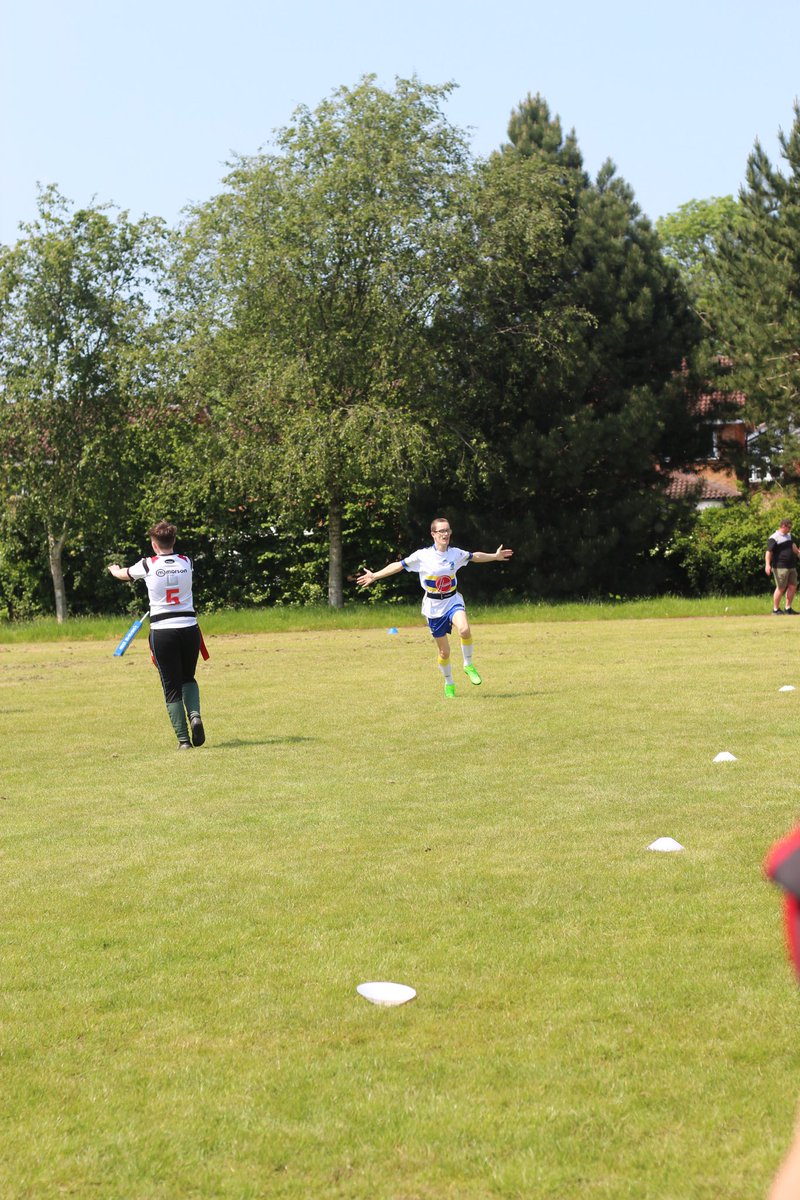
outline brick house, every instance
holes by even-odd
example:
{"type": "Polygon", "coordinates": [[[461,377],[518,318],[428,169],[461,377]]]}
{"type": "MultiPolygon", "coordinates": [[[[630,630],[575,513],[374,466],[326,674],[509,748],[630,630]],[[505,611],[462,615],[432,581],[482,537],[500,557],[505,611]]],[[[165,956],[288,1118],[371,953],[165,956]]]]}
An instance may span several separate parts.
{"type": "MultiPolygon", "coordinates": [[[[753,430],[746,425],[742,413],[746,399],[744,392],[717,389],[700,395],[697,400],[696,411],[702,419],[708,438],[706,455],[687,470],[671,472],[667,492],[670,499],[686,499],[695,494],[697,508],[719,507],[742,495],[742,485],[737,475],[736,466],[741,467],[747,461],[749,444],[761,431],[753,430]]],[[[730,360],[720,356],[715,364],[722,374],[731,368],[730,360]]]]}

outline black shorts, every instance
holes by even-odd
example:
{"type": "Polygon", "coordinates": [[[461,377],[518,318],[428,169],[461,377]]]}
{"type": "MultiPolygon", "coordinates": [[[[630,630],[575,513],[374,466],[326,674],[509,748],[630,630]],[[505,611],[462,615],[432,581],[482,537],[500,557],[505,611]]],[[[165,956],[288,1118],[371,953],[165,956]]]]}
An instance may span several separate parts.
{"type": "Polygon", "coordinates": [[[159,672],[167,703],[182,700],[182,686],[193,681],[200,649],[200,627],[196,624],[191,626],[178,628],[166,628],[157,626],[151,626],[149,637],[151,652],[159,672]]]}

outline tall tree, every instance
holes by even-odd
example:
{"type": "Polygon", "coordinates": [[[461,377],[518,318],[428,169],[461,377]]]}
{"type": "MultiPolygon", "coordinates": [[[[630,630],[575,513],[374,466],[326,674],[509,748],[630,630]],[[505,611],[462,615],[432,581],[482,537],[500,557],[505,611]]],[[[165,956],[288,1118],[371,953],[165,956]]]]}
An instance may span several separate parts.
{"type": "Polygon", "coordinates": [[[739,195],[745,218],[735,235],[721,241],[718,258],[726,289],[718,320],[722,344],[733,364],[733,380],[747,395],[746,413],[753,426],[765,424],[771,432],[769,455],[773,471],[782,466],[790,477],[797,479],[800,445],[800,104],[795,103],[793,124],[789,133],[778,132],[783,169],[774,166],[758,141],[748,160],[745,185],[739,195]]]}
{"type": "Polygon", "coordinates": [[[329,535],[329,604],[343,604],[343,510],[348,497],[381,493],[389,506],[401,503],[418,474],[435,466],[440,447],[435,437],[437,376],[429,335],[429,323],[442,297],[449,292],[463,240],[466,149],[464,136],[446,121],[442,107],[452,88],[398,79],[392,92],[380,88],[367,76],[354,88],[340,88],[314,110],[298,108],[291,124],[277,134],[274,152],[237,160],[221,195],[197,211],[186,235],[189,250],[183,280],[192,307],[204,306],[208,319],[196,329],[194,384],[209,403],[213,422],[234,454],[243,485],[269,493],[279,518],[305,521],[316,506],[323,511],[329,535]]]}
{"type": "Polygon", "coordinates": [[[38,219],[22,227],[23,237],[13,246],[0,249],[0,443],[6,468],[3,484],[7,499],[46,540],[58,621],[68,613],[62,561],[66,540],[80,528],[105,528],[125,495],[131,396],[149,384],[143,347],[150,309],[148,294],[159,265],[164,232],[161,222],[148,218],[133,224],[124,212],[113,217],[96,205],[71,212],[69,202],[51,185],[40,192],[38,219]]]}
{"type": "Polygon", "coordinates": [[[497,480],[510,444],[516,439],[522,417],[520,399],[523,394],[531,404],[530,388],[548,372],[558,372],[570,360],[577,329],[592,317],[574,305],[564,291],[570,223],[570,193],[559,170],[538,158],[496,154],[475,167],[471,192],[472,253],[463,257],[452,293],[440,307],[434,327],[438,353],[450,384],[444,403],[447,420],[459,433],[462,446],[472,448],[463,470],[451,476],[450,483],[460,491],[464,482],[475,487],[481,478],[497,480]]]}
{"type": "Polygon", "coordinates": [[[517,153],[525,157],[537,158],[557,166],[562,177],[571,184],[571,191],[588,186],[589,178],[583,168],[583,161],[574,128],[564,135],[559,115],[551,115],[547,101],[538,93],[534,96],[529,95],[510,116],[508,128],[509,143],[517,153]]]}
{"type": "MultiPolygon", "coordinates": [[[[707,432],[708,443],[701,457],[710,454],[712,430],[723,424],[740,420],[742,415],[742,393],[733,381],[727,343],[723,331],[727,313],[738,305],[736,291],[726,268],[726,260],[732,249],[746,239],[750,219],[745,206],[731,196],[688,201],[675,212],[659,219],[656,225],[666,259],[676,266],[686,287],[693,309],[699,320],[702,333],[694,351],[694,372],[703,398],[697,405],[708,425],[707,432]]],[[[737,440],[718,439],[713,447],[717,465],[728,464],[744,482],[749,476],[757,448],[752,440],[744,445],[737,440]]]]}
{"type": "MultiPolygon", "coordinates": [[[[565,136],[541,96],[522,103],[510,121],[510,142],[496,158],[505,163],[526,163],[546,170],[558,180],[562,249],[546,282],[540,275],[535,289],[528,288],[524,278],[535,258],[522,247],[503,256],[503,272],[487,290],[478,279],[463,303],[473,310],[487,336],[463,341],[462,371],[483,379],[486,436],[501,461],[487,489],[486,520],[501,501],[505,534],[510,524],[519,547],[518,564],[535,592],[566,593],[576,590],[619,590],[623,578],[645,587],[643,577],[630,572],[631,563],[649,564],[658,526],[668,520],[660,485],[667,461],[678,461],[693,448],[694,424],[686,402],[680,369],[698,334],[677,269],[665,262],[655,231],[634,202],[632,191],[608,162],[592,182],[584,170],[574,134],[565,136]],[[514,332],[519,324],[539,330],[540,350],[514,332]],[[552,345],[547,342],[548,314],[557,314],[552,345]],[[553,569],[568,546],[570,570],[553,569]]],[[[541,199],[520,193],[518,208],[541,213],[541,199]]],[[[498,202],[507,228],[509,209],[497,192],[498,202]]]]}
{"type": "Polygon", "coordinates": [[[656,230],[662,241],[665,257],[677,267],[686,286],[695,309],[703,323],[706,336],[713,345],[717,341],[720,309],[730,301],[726,294],[728,283],[721,266],[720,248],[734,241],[744,232],[747,216],[744,206],[731,195],[700,200],[692,200],[680,206],[677,211],[660,218],[656,221],[656,230]]]}

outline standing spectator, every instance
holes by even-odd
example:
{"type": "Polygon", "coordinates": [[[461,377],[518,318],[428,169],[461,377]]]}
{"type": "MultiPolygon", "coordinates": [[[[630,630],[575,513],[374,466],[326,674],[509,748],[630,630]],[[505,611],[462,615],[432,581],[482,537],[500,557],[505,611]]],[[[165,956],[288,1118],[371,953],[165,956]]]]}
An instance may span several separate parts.
{"type": "Polygon", "coordinates": [[[773,615],[783,615],[780,604],[785,593],[785,615],[797,615],[791,605],[797,589],[798,581],[796,562],[800,552],[791,535],[791,521],[783,518],[778,528],[769,538],[765,558],[765,574],[774,576],[775,588],[773,595],[773,615]]]}
{"type": "Polygon", "coordinates": [[[194,676],[201,645],[201,636],[194,609],[192,593],[193,569],[191,559],[182,554],[175,554],[176,526],[166,521],[160,521],[147,532],[155,555],[140,560],[127,568],[112,563],[107,570],[120,581],[144,579],[148,591],[150,610],[150,649],[161,678],[168,713],[181,751],[204,745],[205,733],[200,711],[199,687],[194,676]]]}

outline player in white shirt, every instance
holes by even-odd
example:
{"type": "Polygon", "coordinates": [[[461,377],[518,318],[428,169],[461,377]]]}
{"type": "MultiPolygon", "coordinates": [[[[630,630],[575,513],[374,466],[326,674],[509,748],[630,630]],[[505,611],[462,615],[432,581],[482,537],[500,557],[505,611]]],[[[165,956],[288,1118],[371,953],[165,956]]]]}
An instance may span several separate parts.
{"type": "Polygon", "coordinates": [[[174,552],[176,527],[162,520],[147,532],[155,555],[140,560],[126,568],[112,563],[107,569],[118,580],[144,580],[148,590],[150,621],[150,649],[161,678],[167,709],[181,750],[201,746],[206,738],[200,711],[199,687],[195,678],[196,665],[201,645],[201,637],[194,609],[192,592],[193,570],[191,558],[174,552]]]}
{"type": "Polygon", "coordinates": [[[482,679],[472,661],[473,641],[463,599],[457,587],[457,570],[468,563],[501,562],[511,558],[513,551],[500,546],[494,554],[461,550],[450,545],[451,531],[447,518],[437,516],[430,525],[434,545],[414,553],[375,572],[365,569],[355,580],[362,588],[404,570],[418,573],[423,591],[422,614],[427,618],[429,627],[437,646],[439,669],[444,677],[446,698],[455,698],[455,686],[452,674],[449,635],[455,626],[460,636],[464,671],[472,684],[479,685],[482,679]]]}

